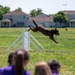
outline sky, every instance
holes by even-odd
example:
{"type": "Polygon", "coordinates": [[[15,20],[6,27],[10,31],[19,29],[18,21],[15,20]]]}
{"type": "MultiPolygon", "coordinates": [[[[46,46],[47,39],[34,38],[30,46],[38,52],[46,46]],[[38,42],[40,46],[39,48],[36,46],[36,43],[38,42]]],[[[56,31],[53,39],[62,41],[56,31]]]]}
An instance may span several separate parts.
{"type": "Polygon", "coordinates": [[[11,11],[13,11],[19,7],[22,8],[22,11],[29,14],[31,10],[39,8],[41,8],[44,13],[47,14],[54,14],[61,10],[75,10],[75,0],[0,0],[0,5],[5,6],[9,6],[11,11]]]}

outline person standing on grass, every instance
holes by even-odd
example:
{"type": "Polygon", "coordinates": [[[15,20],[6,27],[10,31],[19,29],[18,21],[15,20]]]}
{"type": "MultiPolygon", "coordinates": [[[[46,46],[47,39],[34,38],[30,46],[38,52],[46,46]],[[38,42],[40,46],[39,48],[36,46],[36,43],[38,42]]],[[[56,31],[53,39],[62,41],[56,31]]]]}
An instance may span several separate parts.
{"type": "Polygon", "coordinates": [[[47,63],[45,62],[40,62],[35,65],[35,70],[34,75],[52,75],[51,71],[47,63]]]}
{"type": "Polygon", "coordinates": [[[51,60],[53,61],[49,61],[48,64],[51,69],[53,75],[59,75],[60,68],[61,66],[59,62],[55,60],[51,60]]]}
{"type": "MultiPolygon", "coordinates": [[[[17,50],[14,54],[13,59],[14,57],[14,64],[3,68],[2,73],[2,75],[31,75],[31,73],[27,70],[24,69],[24,65],[25,67],[28,63],[29,59],[29,55],[27,51],[25,50],[19,49],[21,50],[17,50]]],[[[1,75],[1,72],[0,74],[1,75]]]]}
{"type": "Polygon", "coordinates": [[[13,64],[13,60],[14,52],[11,52],[8,57],[8,62],[9,66],[13,64]]]}

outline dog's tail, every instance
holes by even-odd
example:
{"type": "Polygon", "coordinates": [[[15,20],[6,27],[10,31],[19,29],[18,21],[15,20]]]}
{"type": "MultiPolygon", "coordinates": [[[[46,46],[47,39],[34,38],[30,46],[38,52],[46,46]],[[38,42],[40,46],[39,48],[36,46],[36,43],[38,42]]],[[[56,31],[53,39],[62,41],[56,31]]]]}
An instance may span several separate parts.
{"type": "Polygon", "coordinates": [[[35,24],[37,28],[38,24],[36,24],[36,23],[33,19],[32,21],[34,24],[34,26],[35,24]]]}

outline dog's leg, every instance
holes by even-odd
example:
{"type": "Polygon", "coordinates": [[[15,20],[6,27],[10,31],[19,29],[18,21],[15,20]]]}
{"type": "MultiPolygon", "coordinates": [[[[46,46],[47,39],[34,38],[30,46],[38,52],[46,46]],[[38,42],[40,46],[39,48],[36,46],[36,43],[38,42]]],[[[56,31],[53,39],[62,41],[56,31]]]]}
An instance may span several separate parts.
{"type": "Polygon", "coordinates": [[[29,28],[28,31],[32,30],[33,32],[37,32],[35,27],[31,28],[29,28]]]}
{"type": "Polygon", "coordinates": [[[57,41],[53,38],[55,37],[50,37],[50,39],[54,41],[54,42],[58,44],[58,42],[55,42],[57,41]]]}
{"type": "Polygon", "coordinates": [[[32,29],[30,28],[26,31],[30,31],[32,29]]]}
{"type": "Polygon", "coordinates": [[[32,30],[33,32],[35,28],[34,26],[33,28],[29,28],[28,31],[32,30]]]}

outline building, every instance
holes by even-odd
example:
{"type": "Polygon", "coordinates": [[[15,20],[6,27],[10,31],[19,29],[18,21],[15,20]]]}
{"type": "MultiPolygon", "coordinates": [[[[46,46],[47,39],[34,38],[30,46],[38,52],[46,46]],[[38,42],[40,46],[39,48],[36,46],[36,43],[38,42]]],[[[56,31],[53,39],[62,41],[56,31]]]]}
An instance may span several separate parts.
{"type": "Polygon", "coordinates": [[[27,27],[26,24],[29,17],[29,15],[21,11],[15,11],[17,10],[10,12],[3,15],[3,19],[0,21],[1,23],[0,27],[27,27]]]}
{"type": "Polygon", "coordinates": [[[32,25],[32,20],[35,20],[36,23],[43,26],[44,27],[55,27],[55,23],[53,21],[53,17],[51,15],[41,14],[35,17],[31,17],[28,19],[28,23],[30,23],[29,27],[30,25],[30,27],[34,25],[32,25]]]}
{"type": "Polygon", "coordinates": [[[75,11],[71,10],[67,10],[69,11],[64,11],[64,13],[68,16],[69,20],[69,27],[75,27],[75,11]]]}
{"type": "MultiPolygon", "coordinates": [[[[15,11],[17,10],[10,12],[3,15],[3,18],[0,22],[0,27],[31,27],[35,26],[32,21],[33,20],[35,20],[36,23],[43,26],[44,27],[56,27],[54,28],[59,27],[60,27],[60,24],[58,23],[56,24],[55,22],[54,24],[53,17],[52,15],[41,14],[35,17],[31,17],[31,16],[21,11],[15,11]]],[[[69,20],[68,24],[67,22],[67,27],[75,27],[75,11],[68,10],[70,11],[64,11],[64,13],[68,16],[69,20]]],[[[65,27],[65,24],[63,23],[62,22],[61,27],[65,27]]]]}

